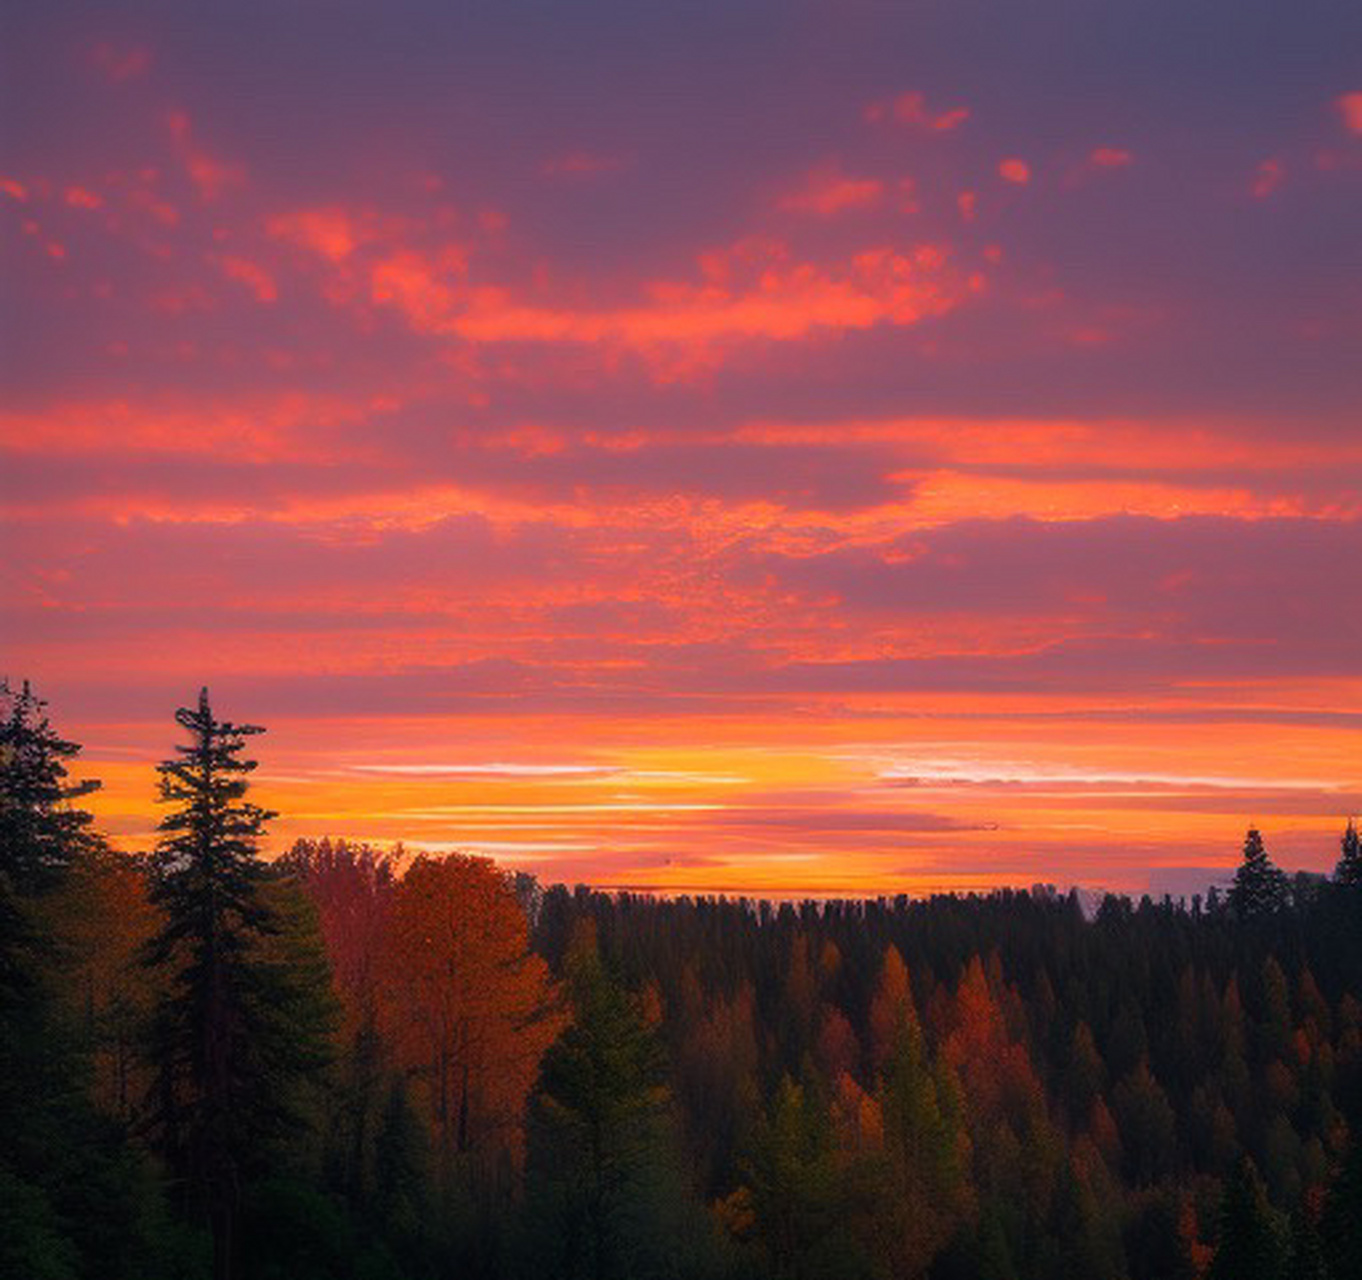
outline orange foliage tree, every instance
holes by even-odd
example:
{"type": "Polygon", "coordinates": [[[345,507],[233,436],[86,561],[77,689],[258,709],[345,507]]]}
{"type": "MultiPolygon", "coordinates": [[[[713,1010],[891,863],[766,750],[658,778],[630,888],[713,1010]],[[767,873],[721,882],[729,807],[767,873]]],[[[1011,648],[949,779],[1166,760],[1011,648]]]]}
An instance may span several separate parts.
{"type": "Polygon", "coordinates": [[[440,859],[418,856],[394,888],[380,948],[378,980],[380,1024],[401,1066],[409,1072],[427,1111],[442,1169],[448,1174],[458,1163],[490,1170],[507,1158],[517,1166],[522,1158],[524,1109],[543,1053],[562,1028],[562,1016],[554,1012],[546,964],[529,950],[528,925],[508,877],[488,859],[455,854],[440,859]]]}

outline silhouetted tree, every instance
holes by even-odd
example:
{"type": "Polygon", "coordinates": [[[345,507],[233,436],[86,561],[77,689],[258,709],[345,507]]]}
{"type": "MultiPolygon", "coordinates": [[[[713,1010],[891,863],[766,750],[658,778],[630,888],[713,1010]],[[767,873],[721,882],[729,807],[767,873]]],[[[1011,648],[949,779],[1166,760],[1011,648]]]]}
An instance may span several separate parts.
{"type": "Polygon", "coordinates": [[[1359,834],[1355,819],[1349,819],[1341,844],[1341,856],[1336,868],[1334,878],[1338,883],[1352,887],[1362,887],[1362,838],[1359,834]]]}
{"type": "Polygon", "coordinates": [[[1230,907],[1240,919],[1254,919],[1273,915],[1282,910],[1289,901],[1289,883],[1287,877],[1268,857],[1261,835],[1256,828],[1250,827],[1247,833],[1243,850],[1243,860],[1236,874],[1228,896],[1230,907]]]}
{"type": "Polygon", "coordinates": [[[47,703],[34,695],[26,680],[17,692],[0,679],[0,704],[4,718],[0,722],[0,872],[7,874],[16,892],[29,895],[52,887],[77,856],[98,842],[89,829],[92,815],[70,803],[100,788],[97,780],[69,782],[66,764],[80,754],[80,745],[63,739],[53,730],[43,710],[47,703]]]}
{"type": "Polygon", "coordinates": [[[43,704],[25,683],[18,695],[0,683],[0,695],[10,703],[0,731],[0,1275],[55,1280],[95,1274],[116,1278],[156,1273],[167,1261],[155,1255],[148,1227],[158,1208],[156,1188],[120,1126],[91,1105],[87,1038],[73,1012],[73,970],[66,945],[72,922],[63,892],[73,867],[102,844],[88,829],[92,817],[69,802],[95,789],[98,783],[68,784],[64,765],[80,748],[56,735],[41,712],[43,704]]]}
{"type": "Polygon", "coordinates": [[[287,1134],[296,1142],[308,1127],[296,1107],[296,1087],[326,1060],[315,990],[316,971],[274,940],[282,931],[262,892],[263,870],[256,847],[271,814],[244,799],[255,761],[240,758],[247,738],[264,730],[215,719],[205,688],[195,708],[177,710],[176,720],[190,734],[190,744],[176,747],[180,757],[159,765],[161,800],[176,807],[159,825],[163,834],[152,860],[151,901],[164,912],[164,925],[146,949],[146,962],[161,979],[162,992],[153,1015],[150,1047],[155,1076],[149,1101],[153,1137],[182,1187],[187,1210],[206,1219],[214,1237],[214,1273],[221,1280],[233,1275],[233,1235],[244,1187],[268,1163],[272,1142],[287,1134]]]}

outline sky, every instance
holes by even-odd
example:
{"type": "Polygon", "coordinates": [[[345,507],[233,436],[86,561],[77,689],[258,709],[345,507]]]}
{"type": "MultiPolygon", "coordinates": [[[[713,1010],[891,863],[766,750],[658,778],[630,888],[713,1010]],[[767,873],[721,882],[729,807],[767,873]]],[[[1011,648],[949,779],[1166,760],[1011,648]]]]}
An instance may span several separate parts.
{"type": "Polygon", "coordinates": [[[91,804],[120,847],[148,848],[158,819],[153,766],[179,738],[172,714],[207,685],[221,717],[260,724],[256,797],[277,809],[269,850],[310,834],[479,852],[548,879],[675,892],[853,895],[1052,884],[1187,893],[1232,870],[1250,822],[1288,870],[1331,868],[1346,817],[1362,808],[1362,6],[1318,0],[748,3],[395,3],[7,4],[0,19],[0,675],[30,679],[103,787],[91,804]]]}

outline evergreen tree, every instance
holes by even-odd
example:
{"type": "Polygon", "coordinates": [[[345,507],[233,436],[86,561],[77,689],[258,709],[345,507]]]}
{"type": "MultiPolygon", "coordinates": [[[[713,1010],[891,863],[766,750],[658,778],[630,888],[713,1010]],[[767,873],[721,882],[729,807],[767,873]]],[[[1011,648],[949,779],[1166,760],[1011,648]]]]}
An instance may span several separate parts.
{"type": "Polygon", "coordinates": [[[973,1207],[962,1153],[962,1138],[941,1106],[937,1081],[926,1058],[921,1032],[915,1019],[905,1019],[899,1026],[895,1048],[887,1063],[879,1092],[885,1159],[882,1181],[885,1193],[879,1197],[880,1236],[894,1276],[920,1275],[973,1207]]]}
{"type": "MultiPolygon", "coordinates": [[[[869,1271],[852,1228],[861,1224],[866,1187],[854,1168],[845,1166],[839,1159],[816,1078],[800,1084],[785,1075],[776,1088],[767,1113],[755,1134],[746,1170],[754,1232],[772,1280],[825,1280],[862,1275],[869,1271]]],[[[884,1252],[885,1258],[896,1262],[902,1249],[895,1239],[884,1252]]]]}
{"type": "Polygon", "coordinates": [[[175,713],[192,742],[176,747],[180,758],[160,764],[161,800],[176,807],[159,825],[163,836],[153,856],[151,899],[164,912],[164,925],[147,948],[146,964],[160,973],[163,993],[153,1016],[151,1054],[155,1077],[149,1102],[153,1134],[183,1192],[185,1210],[212,1228],[215,1275],[221,1280],[233,1275],[233,1233],[244,1188],[267,1166],[273,1141],[287,1134],[295,1144],[308,1130],[296,1103],[300,1083],[325,1060],[314,1016],[301,1007],[316,976],[309,966],[290,965],[297,951],[277,940],[282,930],[262,891],[263,868],[257,858],[257,843],[271,814],[244,800],[255,761],[239,758],[247,738],[263,730],[215,719],[205,688],[196,707],[175,713]]]}
{"type": "Polygon", "coordinates": [[[1270,916],[1280,912],[1289,902],[1289,886],[1287,876],[1268,858],[1260,832],[1251,826],[1246,836],[1243,852],[1243,860],[1236,874],[1228,896],[1231,908],[1240,919],[1252,919],[1270,916]]]}
{"type": "Polygon", "coordinates": [[[1337,883],[1353,887],[1362,887],[1362,838],[1359,834],[1355,819],[1349,819],[1341,844],[1341,856],[1335,871],[1335,879],[1337,883]]]}
{"type": "Polygon", "coordinates": [[[1245,1156],[1227,1181],[1222,1202],[1219,1238],[1216,1253],[1208,1274],[1208,1280],[1280,1280],[1284,1261],[1281,1235],[1268,1202],[1263,1184],[1251,1160],[1245,1156]]]}
{"type": "Polygon", "coordinates": [[[92,815],[69,803],[99,788],[98,780],[69,783],[66,763],[78,755],[81,747],[56,735],[43,711],[47,703],[33,694],[26,680],[17,693],[0,679],[0,704],[4,717],[0,722],[0,872],[7,874],[16,892],[28,896],[51,888],[77,855],[99,843],[88,829],[92,815]]]}
{"type": "Polygon", "coordinates": [[[575,931],[566,963],[573,1022],[544,1056],[529,1135],[528,1201],[538,1236],[539,1274],[577,1280],[701,1274],[708,1230],[690,1206],[677,1152],[662,1045],[626,991],[604,968],[590,925],[575,931]]]}
{"type": "Polygon", "coordinates": [[[1286,1276],[1288,1280],[1330,1280],[1330,1271],[1317,1225],[1312,1219],[1306,1205],[1302,1205],[1291,1219],[1286,1276]]]}
{"type": "Polygon", "coordinates": [[[1351,1139],[1345,1159],[1330,1188],[1320,1226],[1320,1234],[1332,1274],[1338,1278],[1362,1275],[1362,1139],[1356,1136],[1351,1139]]]}
{"type": "Polygon", "coordinates": [[[114,1278],[166,1272],[169,1257],[149,1237],[159,1207],[155,1188],[119,1125],[97,1113],[91,1102],[89,1061],[70,1012],[71,965],[59,934],[69,931],[61,892],[79,858],[102,847],[89,828],[92,816],[69,803],[99,784],[67,784],[65,765],[80,749],[53,732],[27,682],[16,695],[0,681],[0,696],[10,701],[0,735],[0,1275],[59,1278],[99,1274],[114,1278]]]}

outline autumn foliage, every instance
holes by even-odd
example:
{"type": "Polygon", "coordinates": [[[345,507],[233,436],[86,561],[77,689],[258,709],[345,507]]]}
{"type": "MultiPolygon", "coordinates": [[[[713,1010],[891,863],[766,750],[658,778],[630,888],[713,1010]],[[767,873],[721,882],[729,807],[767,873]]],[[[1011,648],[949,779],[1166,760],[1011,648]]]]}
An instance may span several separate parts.
{"type": "Polygon", "coordinates": [[[168,765],[174,807],[153,861],[112,850],[74,804],[88,788],[66,777],[77,748],[51,731],[32,692],[8,695],[0,770],[0,1274],[70,1280],[85,1276],[433,1280],[449,1277],[712,1277],[716,1280],[1041,1280],[1066,1275],[1131,1280],[1343,1280],[1362,1268],[1362,906],[1351,869],[1357,833],[1347,828],[1337,878],[1280,880],[1258,839],[1248,841],[1238,887],[1270,882],[1273,894],[1183,903],[1106,899],[1094,910],[1051,892],[790,905],[540,889],[482,857],[411,855],[341,840],[304,840],[272,862],[259,855],[265,814],[248,802],[243,728],[216,720],[205,695],[179,718],[193,739],[168,765]]]}
{"type": "Polygon", "coordinates": [[[439,859],[418,856],[395,886],[378,941],[376,990],[379,1028],[391,1044],[397,1061],[415,1080],[443,1162],[473,1156],[484,1159],[506,1156],[518,1163],[523,1153],[523,1117],[542,1054],[558,1035],[564,1019],[550,1009],[551,991],[545,961],[530,952],[527,921],[504,874],[488,859],[454,855],[439,859]]]}

